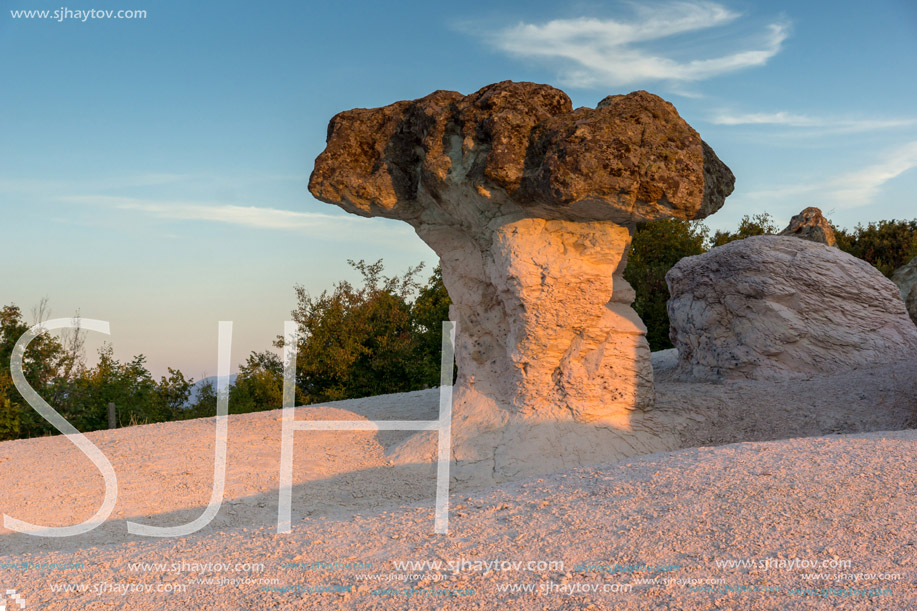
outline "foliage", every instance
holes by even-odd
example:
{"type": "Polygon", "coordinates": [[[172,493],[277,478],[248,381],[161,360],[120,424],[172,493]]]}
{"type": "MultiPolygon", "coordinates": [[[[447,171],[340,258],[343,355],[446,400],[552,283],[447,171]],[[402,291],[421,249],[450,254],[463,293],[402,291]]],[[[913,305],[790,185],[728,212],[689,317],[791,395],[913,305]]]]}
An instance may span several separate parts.
{"type": "Polygon", "coordinates": [[[647,327],[647,337],[651,350],[656,351],[673,347],[669,338],[669,320],[666,304],[670,295],[664,276],[681,258],[704,253],[708,230],[703,224],[673,219],[663,219],[638,224],[630,249],[624,276],[634,289],[636,295],[633,307],[647,327]]]}
{"type": "MultiPolygon", "coordinates": [[[[345,281],[336,284],[333,291],[313,297],[301,286],[296,287],[298,306],[291,314],[298,325],[299,341],[296,374],[299,401],[310,403],[416,390],[430,384],[433,371],[438,371],[438,349],[435,368],[432,362],[432,344],[437,336],[433,318],[443,310],[443,296],[437,286],[427,286],[417,303],[412,304],[411,299],[420,287],[415,278],[422,268],[422,264],[410,269],[402,276],[385,277],[381,260],[369,265],[362,261],[348,261],[362,276],[362,286],[358,288],[345,281]]],[[[435,284],[437,275],[430,280],[435,284]]]]}
{"type": "Polygon", "coordinates": [[[262,352],[252,352],[244,363],[240,366],[238,375],[234,384],[231,388],[229,403],[230,413],[245,413],[267,409],[275,409],[281,407],[282,403],[283,379],[283,363],[277,355],[268,351],[262,352]]]}
{"type": "MultiPolygon", "coordinates": [[[[385,277],[381,260],[371,264],[349,261],[364,280],[359,288],[343,281],[314,298],[302,287],[296,287],[298,304],[292,315],[300,330],[296,399],[299,404],[421,389],[439,384],[441,322],[447,319],[450,302],[438,266],[424,287],[415,280],[423,265],[409,269],[403,276],[385,277]]],[[[193,400],[191,394],[194,381],[172,367],[157,382],[147,368],[143,354],[121,363],[107,343],[100,349],[95,367],[84,366],[82,335],[77,331],[60,339],[46,333],[34,338],[22,361],[26,378],[43,399],[82,432],[108,428],[108,403],[115,403],[118,426],[214,416],[218,394],[212,379],[201,384],[193,400]]],[[[10,304],[0,311],[0,440],[57,433],[22,398],[13,385],[9,364],[15,343],[29,329],[18,307],[10,304]]],[[[283,364],[275,352],[252,352],[240,367],[229,397],[229,413],[243,413],[282,406],[283,364]]],[[[46,319],[46,301],[42,301],[35,313],[36,320],[46,319]]]]}
{"type": "MultiPolygon", "coordinates": [[[[386,277],[381,260],[374,263],[347,261],[363,277],[359,287],[344,281],[314,297],[303,287],[295,286],[297,305],[292,314],[299,331],[296,371],[296,404],[303,404],[422,389],[439,385],[442,322],[449,319],[450,299],[444,285],[441,270],[438,266],[423,287],[416,279],[423,265],[410,268],[401,276],[386,277]]],[[[194,381],[172,367],[157,381],[153,379],[143,354],[123,363],[115,358],[111,346],[102,346],[96,366],[89,368],[84,364],[82,334],[78,329],[58,337],[47,333],[36,336],[23,357],[23,371],[28,382],[44,399],[81,432],[106,428],[108,402],[116,404],[119,426],[214,415],[217,395],[213,381],[201,385],[192,402],[191,392],[194,381]]],[[[647,326],[647,337],[652,351],[671,347],[666,301],[670,298],[664,276],[681,258],[703,253],[706,249],[750,236],[777,233],[773,218],[765,212],[744,217],[735,232],[718,230],[711,238],[704,224],[670,219],[638,224],[623,275],[635,290],[634,308],[647,326]]],[[[11,304],[0,309],[0,441],[56,433],[23,399],[13,383],[9,363],[17,340],[30,328],[18,307],[11,304]]],[[[857,226],[852,230],[834,228],[839,248],[874,265],[887,276],[917,255],[917,219],[882,221],[857,226]]],[[[242,364],[229,396],[230,414],[278,408],[282,405],[283,363],[273,351],[252,352],[242,364]]],[[[36,324],[49,316],[45,299],[32,312],[36,324]]],[[[274,345],[282,349],[283,339],[278,338],[274,345]]]]}
{"type": "MultiPolygon", "coordinates": [[[[115,403],[118,426],[172,420],[179,416],[189,396],[193,380],[187,380],[181,372],[173,369],[157,383],[147,369],[145,356],[139,355],[125,364],[117,360],[110,345],[100,348],[98,364],[88,369],[83,360],[81,332],[75,331],[59,339],[47,333],[40,334],[31,342],[23,360],[23,370],[27,381],[44,400],[81,432],[108,428],[108,403],[115,403]]],[[[53,434],[57,431],[25,401],[13,385],[10,362],[14,345],[29,327],[24,321],[18,307],[11,305],[0,310],[0,418],[0,440],[53,434]]],[[[46,313],[44,300],[37,309],[36,321],[44,320],[46,313]]]]}
{"type": "Polygon", "coordinates": [[[731,232],[717,230],[714,234],[710,241],[712,247],[720,246],[729,242],[757,235],[767,235],[777,233],[778,228],[770,214],[765,212],[751,216],[744,215],[736,232],[731,232]]]}
{"type": "MultiPolygon", "coordinates": [[[[40,435],[50,432],[51,428],[24,400],[14,386],[10,364],[15,344],[31,327],[24,321],[20,308],[11,304],[0,309],[0,440],[40,435]]],[[[61,396],[67,382],[78,368],[77,355],[70,353],[58,339],[45,332],[35,337],[24,354],[22,366],[26,381],[43,397],[50,402],[61,396]]],[[[44,316],[46,302],[42,301],[35,313],[39,323],[44,316]]]]}
{"type": "Polygon", "coordinates": [[[195,400],[188,405],[178,415],[178,419],[186,419],[212,417],[216,414],[217,398],[217,391],[215,383],[211,378],[207,380],[203,380],[197,389],[195,400]]]}
{"type": "Polygon", "coordinates": [[[156,382],[146,367],[146,357],[140,354],[125,364],[114,358],[112,347],[106,343],[99,351],[99,362],[94,368],[85,370],[67,385],[68,392],[56,409],[79,430],[88,431],[108,428],[108,403],[114,403],[118,426],[161,422],[176,419],[189,395],[193,380],[187,380],[181,372],[170,368],[168,377],[162,377],[160,383],[156,382]]]}
{"type": "Polygon", "coordinates": [[[889,278],[895,270],[908,262],[917,255],[917,219],[907,220],[896,220],[872,222],[865,226],[859,224],[851,231],[834,228],[838,248],[870,263],[889,278]]]}
{"type": "Polygon", "coordinates": [[[426,286],[422,287],[411,309],[414,333],[417,343],[416,365],[418,370],[419,384],[424,388],[440,385],[442,342],[442,322],[450,320],[449,310],[452,302],[444,285],[441,267],[437,265],[426,286]]]}

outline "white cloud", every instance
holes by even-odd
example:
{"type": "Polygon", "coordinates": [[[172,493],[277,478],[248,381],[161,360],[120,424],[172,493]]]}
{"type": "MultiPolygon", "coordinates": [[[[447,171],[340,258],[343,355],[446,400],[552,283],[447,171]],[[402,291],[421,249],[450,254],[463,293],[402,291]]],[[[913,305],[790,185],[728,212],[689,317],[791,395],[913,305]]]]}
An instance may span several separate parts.
{"type": "MultiPolygon", "coordinates": [[[[346,213],[332,214],[317,212],[303,212],[257,206],[247,206],[214,202],[160,200],[101,195],[71,195],[56,198],[63,202],[132,212],[167,221],[185,221],[219,223],[261,230],[290,232],[318,239],[333,239],[343,242],[369,243],[401,251],[428,253],[428,249],[407,224],[396,220],[376,218],[366,218],[346,213]]],[[[175,232],[167,232],[164,237],[175,237],[175,232]]],[[[194,234],[195,228],[183,233],[194,234]]]]}
{"type": "MultiPolygon", "coordinates": [[[[93,177],[91,181],[94,187],[100,190],[163,186],[177,183],[193,179],[194,175],[167,173],[147,173],[118,177],[93,177]]],[[[46,194],[53,191],[70,190],[81,187],[85,184],[86,180],[59,180],[54,178],[32,179],[11,179],[0,176],[0,192],[7,193],[46,194]]]]}
{"type": "Polygon", "coordinates": [[[74,203],[106,206],[120,210],[137,211],[159,219],[215,222],[261,229],[287,230],[318,234],[329,232],[344,232],[351,231],[364,223],[375,221],[351,215],[336,215],[312,212],[302,212],[255,206],[243,206],[231,204],[148,200],[136,198],[98,195],[61,196],[62,201],[74,203]]]}
{"type": "Polygon", "coordinates": [[[842,209],[849,209],[874,204],[881,188],[888,182],[917,167],[917,141],[913,141],[887,152],[878,162],[860,169],[837,176],[814,180],[805,184],[789,185],[745,193],[744,197],[749,199],[773,201],[779,199],[817,196],[818,200],[828,207],[842,209]]]}
{"type": "Polygon", "coordinates": [[[873,203],[880,188],[888,182],[913,168],[917,167],[917,140],[891,151],[883,160],[860,170],[835,179],[827,186],[831,189],[828,201],[836,201],[839,208],[851,208],[873,203]]]}
{"type": "Polygon", "coordinates": [[[636,6],[634,20],[585,18],[553,20],[543,24],[521,23],[495,32],[488,38],[498,49],[515,56],[562,62],[560,78],[564,84],[578,87],[617,86],[649,81],[696,82],[722,74],[762,65],[779,52],[788,34],[787,27],[779,23],[769,24],[752,49],[735,49],[742,43],[738,39],[729,42],[733,49],[719,56],[705,59],[672,58],[650,48],[648,44],[671,36],[697,33],[734,22],[740,15],[719,4],[701,0],[636,6]]]}
{"type": "Polygon", "coordinates": [[[828,131],[848,133],[878,130],[913,126],[917,125],[917,119],[858,119],[830,117],[818,117],[781,111],[770,113],[738,113],[720,112],[713,115],[710,119],[713,124],[731,126],[746,125],[779,126],[809,128],[824,128],[828,131]]]}

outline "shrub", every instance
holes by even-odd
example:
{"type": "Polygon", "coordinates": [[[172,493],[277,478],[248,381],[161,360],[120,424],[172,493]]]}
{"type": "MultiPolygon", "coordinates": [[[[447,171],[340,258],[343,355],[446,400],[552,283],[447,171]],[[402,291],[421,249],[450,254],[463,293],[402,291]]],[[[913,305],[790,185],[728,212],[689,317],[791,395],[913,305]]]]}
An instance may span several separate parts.
{"type": "Polygon", "coordinates": [[[670,219],[638,223],[629,252],[624,276],[634,289],[636,294],[633,307],[647,327],[647,337],[651,350],[661,350],[673,347],[669,337],[669,321],[666,304],[670,294],[664,276],[681,258],[704,253],[708,229],[700,223],[670,219]]]}
{"type": "Polygon", "coordinates": [[[729,242],[757,235],[767,235],[777,233],[778,228],[770,214],[766,212],[763,212],[752,216],[744,215],[736,232],[728,232],[720,230],[716,231],[710,241],[712,247],[720,246],[729,242]]]}
{"type": "MultiPolygon", "coordinates": [[[[415,279],[423,265],[409,269],[402,277],[383,275],[383,264],[380,260],[375,263],[347,261],[362,274],[363,285],[358,288],[345,281],[337,284],[332,291],[313,297],[301,286],[296,287],[298,306],[291,314],[299,329],[297,372],[298,402],[313,403],[416,390],[438,383],[440,327],[442,319],[436,320],[448,306],[448,297],[441,285],[441,275],[435,272],[428,286],[422,289],[415,279]],[[412,303],[412,297],[420,290],[420,297],[412,303]]],[[[282,338],[275,344],[282,347],[282,338]]]]}
{"type": "Polygon", "coordinates": [[[909,220],[896,220],[872,222],[865,226],[859,224],[851,231],[834,228],[838,248],[870,263],[889,278],[895,270],[908,262],[917,255],[917,219],[909,220]]]}

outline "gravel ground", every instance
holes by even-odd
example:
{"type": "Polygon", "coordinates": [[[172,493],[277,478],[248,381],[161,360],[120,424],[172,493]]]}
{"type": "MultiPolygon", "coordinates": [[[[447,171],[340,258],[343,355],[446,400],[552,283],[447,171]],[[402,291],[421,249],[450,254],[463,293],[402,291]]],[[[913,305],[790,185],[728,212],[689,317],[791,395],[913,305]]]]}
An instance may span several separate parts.
{"type": "MultiPolygon", "coordinates": [[[[905,428],[914,414],[914,366],[907,363],[782,385],[744,382],[727,385],[689,384],[667,378],[666,355],[658,355],[658,416],[669,413],[687,449],[572,470],[484,489],[453,489],[449,535],[433,535],[433,465],[393,466],[385,453],[405,437],[405,433],[339,432],[296,433],[292,534],[276,534],[280,415],[279,410],[231,417],[226,499],[216,520],[194,535],[173,539],[136,538],[126,533],[125,519],[160,525],[181,524],[198,516],[209,495],[212,473],[213,419],[170,423],[89,434],[113,463],[119,478],[119,503],[110,520],[88,535],[65,539],[38,539],[0,529],[0,593],[14,589],[32,609],[502,609],[916,609],[917,601],[917,430],[823,436],[830,432],[905,428]],[[785,440],[694,447],[793,436],[785,440]]],[[[101,479],[91,464],[62,436],[0,443],[0,512],[46,525],[72,523],[92,515],[101,497],[101,479]]],[[[436,390],[298,409],[300,418],[429,418],[436,412],[436,390]]]]}

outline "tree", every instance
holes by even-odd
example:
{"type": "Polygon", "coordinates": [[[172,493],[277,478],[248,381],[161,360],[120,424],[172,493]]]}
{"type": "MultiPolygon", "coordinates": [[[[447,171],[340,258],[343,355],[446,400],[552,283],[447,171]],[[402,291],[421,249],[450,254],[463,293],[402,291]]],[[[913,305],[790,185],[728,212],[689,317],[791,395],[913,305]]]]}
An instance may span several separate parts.
{"type": "MultiPolygon", "coordinates": [[[[24,320],[20,309],[13,304],[0,308],[0,440],[43,435],[53,431],[52,427],[26,403],[14,386],[10,364],[14,346],[30,327],[24,320]]],[[[73,355],[68,353],[59,340],[47,333],[40,333],[30,344],[24,355],[22,365],[26,381],[51,405],[55,405],[65,393],[66,382],[75,369],[73,355]]],[[[35,309],[37,325],[46,318],[46,299],[35,309]]]]}
{"type": "Polygon", "coordinates": [[[708,230],[703,224],[675,219],[663,219],[638,224],[629,251],[624,277],[634,289],[636,295],[633,307],[647,327],[647,337],[651,350],[661,350],[673,347],[669,338],[669,319],[666,304],[669,298],[669,292],[664,276],[681,258],[704,253],[708,230]]]}
{"type": "Polygon", "coordinates": [[[122,363],[114,357],[112,345],[106,343],[99,351],[99,361],[96,367],[85,371],[70,384],[70,392],[59,410],[78,430],[82,432],[107,428],[108,403],[115,403],[119,426],[168,421],[177,417],[175,406],[180,397],[190,391],[190,384],[180,372],[176,373],[170,369],[170,378],[163,378],[167,388],[161,389],[145,366],[146,358],[142,353],[126,363],[122,363]]]}
{"type": "Polygon", "coordinates": [[[411,308],[411,314],[413,321],[413,330],[417,343],[417,354],[415,361],[419,383],[424,387],[434,387],[439,385],[441,375],[442,323],[449,320],[449,309],[452,302],[443,283],[441,266],[437,265],[426,286],[422,287],[411,308]]]}
{"type": "Polygon", "coordinates": [[[213,379],[204,379],[198,387],[194,401],[177,415],[177,419],[186,419],[211,417],[216,414],[217,396],[217,391],[215,383],[213,379]]]}
{"type": "MultiPolygon", "coordinates": [[[[296,287],[298,305],[291,315],[298,325],[299,339],[297,367],[297,402],[311,403],[415,390],[439,385],[440,372],[442,321],[448,320],[449,298],[442,281],[442,270],[437,267],[425,286],[420,286],[416,279],[424,264],[410,268],[401,276],[384,276],[382,260],[372,263],[348,261],[362,275],[362,286],[356,287],[347,282],[336,283],[333,291],[312,297],[303,287],[296,287]]],[[[282,348],[283,341],[280,337],[275,345],[282,348]]]]}
{"type": "Polygon", "coordinates": [[[240,366],[238,375],[230,393],[229,406],[231,413],[245,413],[270,409],[276,409],[282,406],[283,394],[283,363],[277,355],[268,351],[262,352],[252,352],[245,363],[240,366]]]}
{"type": "Polygon", "coordinates": [[[870,263],[889,278],[895,270],[908,262],[917,255],[917,219],[909,220],[896,220],[872,222],[865,226],[859,224],[851,231],[834,228],[838,248],[870,263]]]}
{"type": "MultiPolygon", "coordinates": [[[[333,291],[313,297],[301,286],[296,287],[298,305],[292,313],[293,320],[298,324],[299,338],[297,369],[297,384],[303,401],[308,403],[337,400],[413,390],[419,387],[418,373],[411,361],[416,355],[416,339],[412,331],[410,298],[419,287],[415,279],[422,265],[410,269],[401,277],[384,277],[382,260],[369,264],[348,260],[349,264],[360,272],[364,284],[359,289],[345,281],[336,284],[333,291]]],[[[276,345],[283,346],[281,337],[276,345]]]]}
{"type": "Polygon", "coordinates": [[[162,402],[168,410],[175,414],[179,413],[186,405],[190,397],[191,391],[194,383],[194,379],[186,379],[182,372],[169,367],[168,369],[169,375],[161,377],[157,391],[162,402]]]}
{"type": "Polygon", "coordinates": [[[770,214],[766,212],[763,212],[752,216],[744,215],[736,232],[728,232],[720,230],[716,231],[710,241],[712,247],[720,246],[729,242],[757,235],[768,235],[777,233],[778,228],[770,214]]]}

